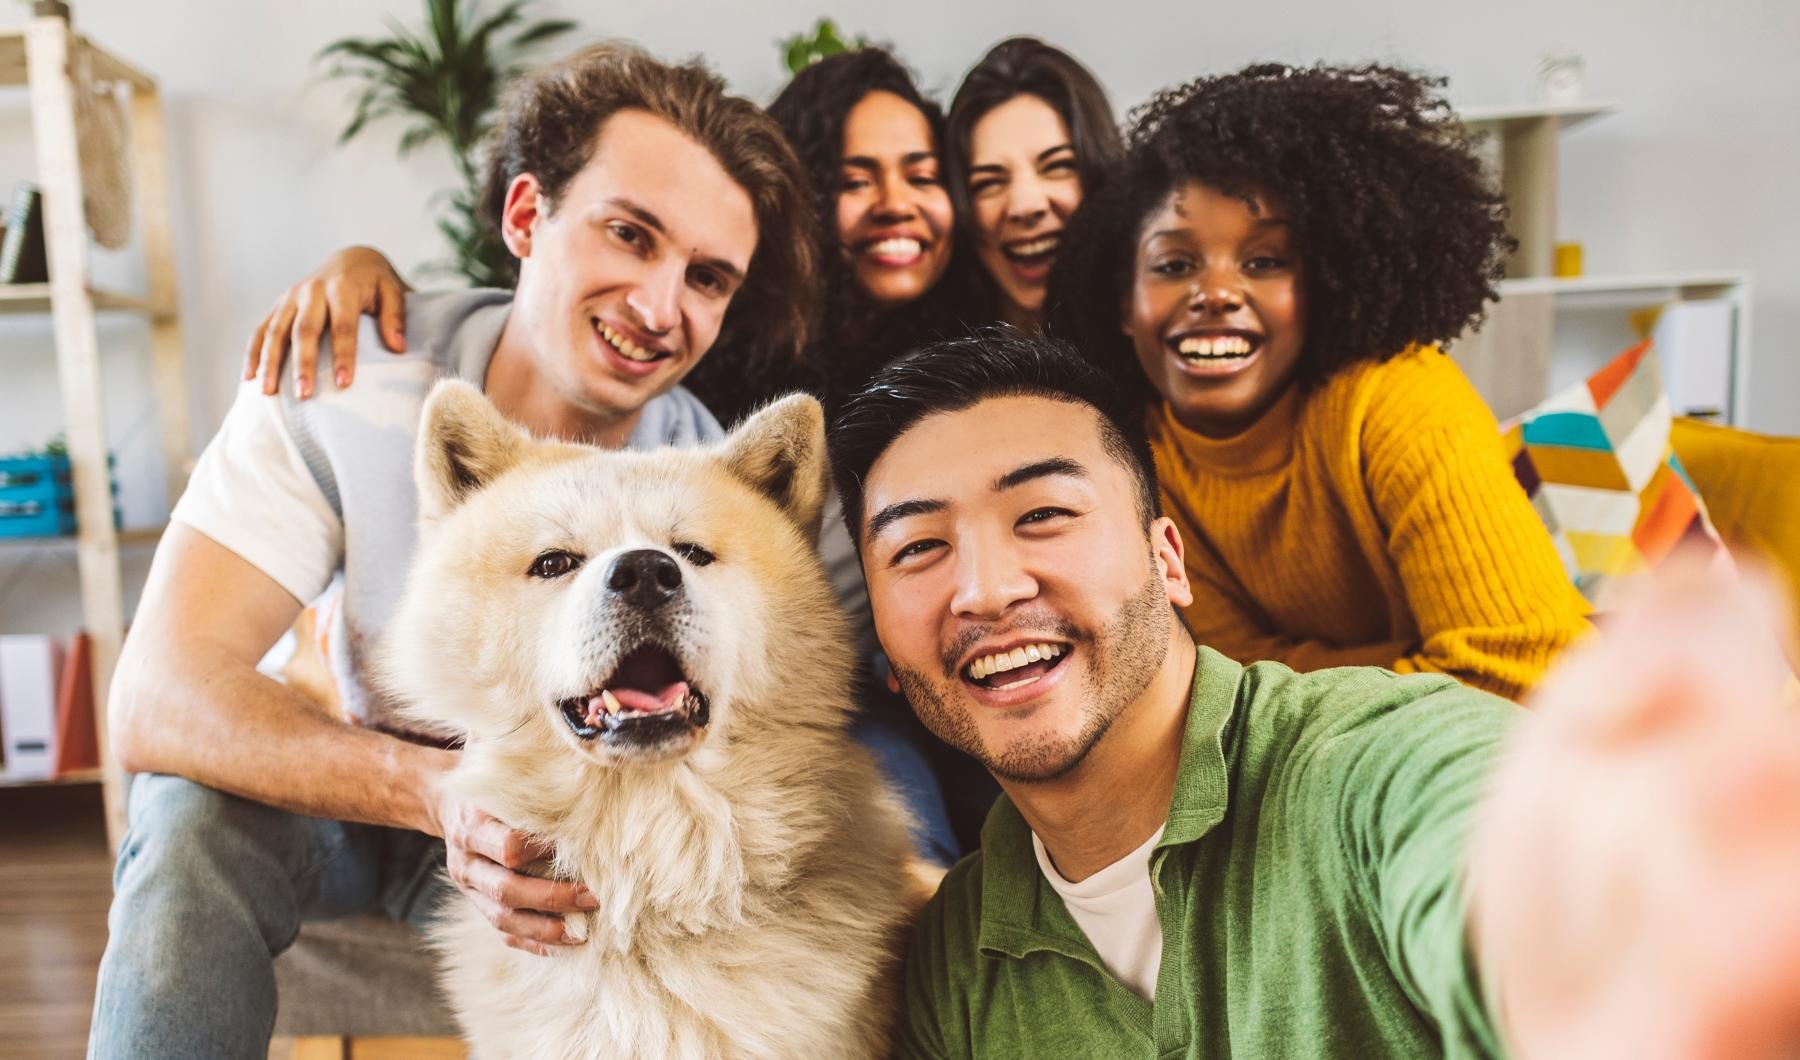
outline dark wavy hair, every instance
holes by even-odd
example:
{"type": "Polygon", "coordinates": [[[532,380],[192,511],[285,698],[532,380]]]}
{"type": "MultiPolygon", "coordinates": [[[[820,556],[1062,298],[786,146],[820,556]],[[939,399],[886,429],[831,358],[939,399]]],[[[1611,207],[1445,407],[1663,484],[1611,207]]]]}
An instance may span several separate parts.
{"type": "Polygon", "coordinates": [[[943,150],[948,189],[961,227],[966,234],[973,222],[968,182],[974,126],[991,110],[1021,95],[1032,95],[1052,107],[1068,130],[1084,197],[1098,191],[1122,159],[1125,150],[1106,92],[1091,72],[1071,55],[1034,37],[1020,36],[1003,40],[991,48],[965,76],[952,101],[947,118],[943,150]]]}
{"type": "Polygon", "coordinates": [[[696,61],[676,65],[659,61],[633,44],[613,41],[588,46],[520,79],[508,94],[495,134],[480,205],[488,222],[498,230],[508,187],[521,173],[535,175],[553,211],[570,181],[592,160],[598,131],[619,110],[642,109],[667,121],[704,147],[751,199],[759,240],[743,282],[728,308],[717,345],[736,348],[741,356],[771,363],[791,362],[815,336],[819,313],[819,258],[806,213],[805,185],[800,166],[777,124],[752,101],[726,93],[724,81],[696,61]]]}
{"type": "Polygon", "coordinates": [[[785,133],[810,181],[813,208],[808,217],[817,260],[823,264],[824,314],[816,338],[795,361],[783,363],[768,360],[746,363],[728,379],[715,380],[709,372],[691,385],[723,421],[730,422],[774,396],[795,389],[809,390],[831,403],[862,383],[880,365],[925,341],[960,330],[971,315],[967,306],[971,281],[964,255],[953,253],[951,265],[929,292],[907,305],[884,310],[874,305],[860,290],[836,229],[846,122],[853,107],[871,92],[887,91],[917,108],[924,116],[938,145],[943,143],[944,122],[941,109],[921,92],[909,70],[887,48],[870,46],[829,56],[796,74],[767,110],[785,133]]]}
{"type": "Polygon", "coordinates": [[[1049,326],[1118,378],[1148,386],[1119,318],[1131,287],[1137,245],[1147,219],[1174,192],[1191,181],[1242,198],[1270,197],[1285,205],[1303,266],[1307,300],[1306,342],[1296,374],[1301,386],[1314,387],[1352,361],[1390,358],[1414,343],[1444,343],[1481,322],[1514,241],[1505,233],[1505,205],[1473,151],[1472,139],[1439,93],[1445,82],[1386,65],[1301,68],[1261,63],[1229,75],[1203,78],[1159,94],[1130,114],[1126,160],[1117,176],[1075,216],[1048,288],[1049,326]]]}

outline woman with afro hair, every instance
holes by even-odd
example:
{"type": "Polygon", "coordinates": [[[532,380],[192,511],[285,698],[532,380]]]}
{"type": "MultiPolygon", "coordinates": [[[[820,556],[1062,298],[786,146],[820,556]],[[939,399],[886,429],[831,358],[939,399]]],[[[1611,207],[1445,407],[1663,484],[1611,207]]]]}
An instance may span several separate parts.
{"type": "Polygon", "coordinates": [[[1502,205],[1435,82],[1395,68],[1259,65],[1164,91],[1132,114],[1124,166],[1077,216],[1050,287],[1051,327],[1117,376],[1142,383],[1165,509],[1181,530],[1196,601],[1184,613],[1197,640],[1244,662],[1271,658],[1303,671],[1348,664],[1442,673],[1515,700],[1531,689],[1557,654],[1587,630],[1586,609],[1506,459],[1493,415],[1440,346],[1480,322],[1509,246],[1502,205]]]}

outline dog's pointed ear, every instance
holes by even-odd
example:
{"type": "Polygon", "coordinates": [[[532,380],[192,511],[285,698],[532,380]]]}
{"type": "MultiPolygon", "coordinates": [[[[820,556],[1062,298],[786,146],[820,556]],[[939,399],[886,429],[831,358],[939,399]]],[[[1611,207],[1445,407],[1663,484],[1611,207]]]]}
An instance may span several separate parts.
{"type": "Polygon", "coordinates": [[[525,455],[531,443],[528,434],[505,418],[477,388],[457,379],[438,383],[427,398],[421,419],[414,471],[421,519],[429,521],[445,516],[525,455]]]}
{"type": "Polygon", "coordinates": [[[722,444],[722,458],[730,471],[783,509],[813,541],[817,541],[828,476],[823,408],[814,397],[796,393],[772,403],[739,425],[722,444]]]}

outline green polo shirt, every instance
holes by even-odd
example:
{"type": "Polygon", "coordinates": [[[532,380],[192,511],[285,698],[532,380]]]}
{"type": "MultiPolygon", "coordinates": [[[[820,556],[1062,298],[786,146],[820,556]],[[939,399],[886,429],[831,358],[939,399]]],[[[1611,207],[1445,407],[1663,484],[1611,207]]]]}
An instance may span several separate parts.
{"type": "Polygon", "coordinates": [[[1437,675],[1400,676],[1371,667],[1298,674],[1274,662],[1245,667],[1200,647],[1171,809],[1150,863],[1163,946],[1154,1007],[1113,978],[1037,867],[1028,826],[1007,797],[998,800],[983,829],[983,848],[954,867],[921,915],[908,961],[903,1056],[1051,1057],[1364,1058],[1499,1056],[1498,1034],[1486,1010],[1465,942],[1461,855],[1485,775],[1519,708],[1437,675]]]}

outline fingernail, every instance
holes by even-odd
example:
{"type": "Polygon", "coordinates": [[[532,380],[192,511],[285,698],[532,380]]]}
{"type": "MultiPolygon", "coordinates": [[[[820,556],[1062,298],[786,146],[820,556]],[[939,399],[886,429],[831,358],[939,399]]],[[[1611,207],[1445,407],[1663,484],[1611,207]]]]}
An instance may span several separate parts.
{"type": "Polygon", "coordinates": [[[312,396],[312,385],[310,381],[302,380],[300,387],[300,395],[303,400],[312,396]]]}
{"type": "Polygon", "coordinates": [[[577,896],[576,903],[579,907],[590,911],[597,910],[600,906],[598,899],[588,891],[584,890],[577,896]]]}
{"type": "Polygon", "coordinates": [[[335,377],[336,385],[340,388],[347,387],[349,380],[349,373],[345,370],[339,370],[335,377]]]}

